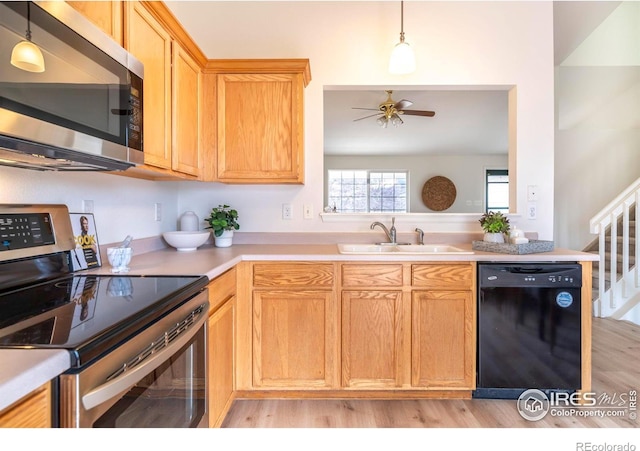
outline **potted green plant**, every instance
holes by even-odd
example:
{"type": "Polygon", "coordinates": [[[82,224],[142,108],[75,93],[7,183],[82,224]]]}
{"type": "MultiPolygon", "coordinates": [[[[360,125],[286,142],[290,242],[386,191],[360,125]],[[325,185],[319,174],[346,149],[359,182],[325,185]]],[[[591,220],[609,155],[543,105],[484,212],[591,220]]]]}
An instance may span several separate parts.
{"type": "Polygon", "coordinates": [[[239,230],[240,226],[238,222],[238,212],[227,205],[220,205],[217,207],[213,208],[208,218],[205,219],[209,226],[213,231],[215,247],[228,247],[232,245],[233,234],[234,230],[239,230]]]}
{"type": "Polygon", "coordinates": [[[479,221],[485,234],[483,240],[487,242],[501,243],[505,242],[504,236],[510,229],[509,219],[503,214],[500,212],[491,211],[483,214],[479,221]]]}

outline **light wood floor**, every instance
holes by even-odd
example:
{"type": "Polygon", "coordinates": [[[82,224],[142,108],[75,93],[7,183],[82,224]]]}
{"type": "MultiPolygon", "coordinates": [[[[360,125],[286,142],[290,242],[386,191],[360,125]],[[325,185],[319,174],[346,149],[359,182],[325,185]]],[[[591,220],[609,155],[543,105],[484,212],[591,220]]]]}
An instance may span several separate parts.
{"type": "MultiPolygon", "coordinates": [[[[636,428],[640,426],[640,420],[629,419],[629,414],[621,418],[586,418],[579,416],[555,417],[548,414],[542,420],[531,422],[521,417],[517,410],[515,400],[487,400],[481,399],[459,400],[333,400],[236,400],[223,424],[227,428],[550,428],[636,428]]],[[[592,391],[598,394],[605,393],[610,396],[640,389],[640,327],[631,323],[609,319],[593,318],[593,348],[592,391]]]]}

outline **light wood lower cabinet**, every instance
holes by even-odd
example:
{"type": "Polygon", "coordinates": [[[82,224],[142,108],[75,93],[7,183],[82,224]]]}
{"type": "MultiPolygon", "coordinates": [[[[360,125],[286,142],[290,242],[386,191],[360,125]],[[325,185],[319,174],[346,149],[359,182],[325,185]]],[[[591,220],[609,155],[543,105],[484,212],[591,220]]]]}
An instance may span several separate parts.
{"type": "Polygon", "coordinates": [[[417,290],[412,292],[412,386],[436,389],[463,388],[475,388],[475,358],[474,351],[475,334],[472,293],[466,291],[429,291],[417,290]]]}
{"type": "Polygon", "coordinates": [[[403,365],[402,339],[404,323],[402,303],[402,291],[343,291],[342,296],[342,385],[348,388],[395,388],[401,385],[402,363],[403,365]]]}
{"type": "Polygon", "coordinates": [[[446,392],[470,393],[475,387],[475,268],[472,262],[407,263],[403,262],[257,262],[240,264],[241,271],[237,326],[240,344],[237,375],[242,391],[261,390],[330,390],[337,393],[363,392],[434,391],[434,396],[446,392]]]}
{"type": "Polygon", "coordinates": [[[52,409],[51,388],[50,383],[46,383],[23,398],[0,412],[0,428],[50,428],[52,425],[52,409]]]}
{"type": "Polygon", "coordinates": [[[319,389],[334,388],[338,386],[338,336],[339,318],[335,293],[334,263],[287,262],[283,263],[261,263],[249,264],[248,272],[251,278],[251,283],[249,288],[251,301],[250,322],[252,329],[251,338],[251,377],[250,383],[253,388],[266,389],[319,389]]]}
{"type": "Polygon", "coordinates": [[[230,407],[233,399],[234,387],[234,328],[236,296],[236,270],[232,269],[210,282],[209,287],[210,314],[207,327],[207,367],[209,386],[209,427],[219,427],[230,407]]]}
{"type": "Polygon", "coordinates": [[[292,388],[319,388],[331,386],[332,381],[332,363],[334,342],[335,310],[332,292],[315,290],[275,291],[254,291],[253,304],[254,332],[253,349],[253,382],[255,387],[292,388]]]}
{"type": "Polygon", "coordinates": [[[460,389],[469,390],[475,388],[475,271],[472,262],[453,262],[449,263],[346,263],[341,265],[342,293],[342,381],[345,388],[390,388],[440,390],[460,389]]]}
{"type": "Polygon", "coordinates": [[[476,348],[475,265],[470,262],[454,262],[446,264],[438,263],[411,264],[412,306],[412,326],[411,379],[412,386],[433,389],[475,389],[476,348]]]}

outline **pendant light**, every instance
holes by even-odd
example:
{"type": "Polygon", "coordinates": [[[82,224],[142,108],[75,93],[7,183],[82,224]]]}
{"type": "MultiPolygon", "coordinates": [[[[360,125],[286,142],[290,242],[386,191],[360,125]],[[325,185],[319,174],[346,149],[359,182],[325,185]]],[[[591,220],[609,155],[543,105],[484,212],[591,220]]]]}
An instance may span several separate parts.
{"type": "Polygon", "coordinates": [[[31,41],[30,16],[30,2],[27,2],[27,22],[26,39],[21,41],[14,46],[11,56],[11,64],[18,68],[26,71],[39,73],[44,72],[45,68],[44,58],[41,51],[38,46],[31,41]]]}
{"type": "Polygon", "coordinates": [[[415,58],[413,50],[405,40],[403,28],[403,1],[401,1],[401,24],[400,41],[394,48],[391,55],[389,63],[389,72],[393,74],[408,74],[414,72],[416,67],[415,58]]]}

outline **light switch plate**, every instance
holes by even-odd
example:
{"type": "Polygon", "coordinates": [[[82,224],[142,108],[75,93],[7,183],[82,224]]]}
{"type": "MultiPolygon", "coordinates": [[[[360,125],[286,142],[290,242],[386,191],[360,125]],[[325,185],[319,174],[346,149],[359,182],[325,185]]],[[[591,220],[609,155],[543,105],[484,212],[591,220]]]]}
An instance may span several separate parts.
{"type": "Polygon", "coordinates": [[[303,218],[306,219],[312,219],[313,217],[313,206],[308,204],[305,204],[303,207],[303,218]]]}

